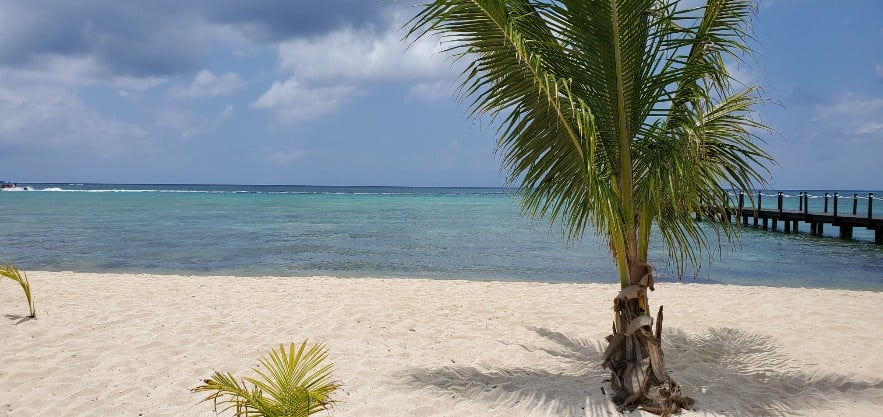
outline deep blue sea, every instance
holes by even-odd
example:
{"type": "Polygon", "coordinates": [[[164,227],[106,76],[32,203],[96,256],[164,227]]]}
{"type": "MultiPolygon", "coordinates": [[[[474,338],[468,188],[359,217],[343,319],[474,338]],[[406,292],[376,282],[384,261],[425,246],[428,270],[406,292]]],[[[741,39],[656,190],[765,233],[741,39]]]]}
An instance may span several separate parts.
{"type": "MultiPolygon", "coordinates": [[[[560,282],[618,282],[606,243],[589,233],[581,240],[567,243],[556,226],[521,215],[514,191],[500,188],[437,188],[199,185],[24,184],[32,191],[0,192],[0,258],[27,270],[208,275],[267,276],[416,277],[420,278],[560,282]]],[[[883,290],[883,245],[874,245],[872,232],[856,228],[854,241],[809,236],[807,226],[801,225],[802,233],[789,235],[746,228],[739,243],[722,247],[716,258],[682,279],[687,282],[883,290]]],[[[661,281],[678,280],[665,257],[665,249],[658,244],[650,253],[661,281]]],[[[841,212],[852,210],[852,190],[839,192],[851,199],[839,199],[841,212]]],[[[822,211],[823,198],[811,198],[810,211],[822,211]]],[[[883,201],[877,200],[873,209],[875,216],[883,216],[883,201]]],[[[797,197],[785,198],[785,208],[797,208],[797,197]]],[[[762,207],[775,207],[775,197],[765,196],[762,207]]],[[[859,200],[858,213],[866,213],[868,199],[859,200]]],[[[824,234],[836,237],[837,227],[827,227],[824,234]]],[[[824,191],[812,191],[812,196],[821,196],[824,191]]],[[[868,191],[854,191],[865,197],[868,191]]]]}

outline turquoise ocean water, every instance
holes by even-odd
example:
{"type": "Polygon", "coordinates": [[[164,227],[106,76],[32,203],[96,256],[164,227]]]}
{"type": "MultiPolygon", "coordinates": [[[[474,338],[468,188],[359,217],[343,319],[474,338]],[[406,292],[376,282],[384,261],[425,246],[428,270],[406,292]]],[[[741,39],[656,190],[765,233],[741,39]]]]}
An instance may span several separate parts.
{"type": "MultiPolygon", "coordinates": [[[[27,184],[31,191],[0,193],[0,257],[28,270],[211,275],[266,276],[416,277],[420,278],[557,282],[616,282],[616,272],[605,243],[589,233],[580,241],[567,243],[557,228],[521,215],[512,190],[488,188],[314,187],[310,186],[27,184]]],[[[854,241],[809,236],[807,227],[801,225],[802,233],[793,236],[746,228],[739,243],[721,247],[721,257],[683,278],[687,282],[883,290],[883,246],[873,244],[873,233],[856,228],[854,241]]],[[[675,272],[666,260],[664,247],[657,245],[650,255],[661,281],[677,280],[675,272]]],[[[822,211],[823,198],[810,199],[810,210],[822,211]]],[[[852,200],[840,199],[840,212],[852,211],[852,200]]],[[[883,216],[883,201],[877,200],[873,209],[875,216],[883,216]]],[[[764,197],[763,207],[775,207],[775,197],[764,197]]],[[[785,207],[797,207],[797,197],[786,198],[785,207]]],[[[858,213],[866,212],[868,199],[859,200],[858,213]]],[[[824,234],[836,237],[837,227],[827,227],[824,234]]],[[[851,198],[853,190],[839,192],[851,198]]]]}

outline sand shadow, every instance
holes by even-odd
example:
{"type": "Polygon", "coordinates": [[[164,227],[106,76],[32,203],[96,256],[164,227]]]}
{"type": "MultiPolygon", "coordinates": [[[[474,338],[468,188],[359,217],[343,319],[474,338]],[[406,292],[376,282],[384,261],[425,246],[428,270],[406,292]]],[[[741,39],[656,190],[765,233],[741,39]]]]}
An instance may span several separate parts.
{"type": "Polygon", "coordinates": [[[883,379],[859,380],[848,374],[811,372],[801,360],[777,344],[773,337],[731,328],[710,328],[705,335],[693,335],[671,328],[663,337],[667,364],[672,375],[697,402],[696,409],[741,417],[757,416],[766,417],[791,415],[804,410],[833,409],[832,405],[867,400],[877,403],[883,402],[883,379]],[[714,404],[725,404],[732,408],[713,410],[714,404]]]}
{"type": "MultiPolygon", "coordinates": [[[[790,415],[801,410],[830,409],[832,404],[862,400],[883,402],[883,380],[859,381],[846,374],[825,374],[803,371],[801,363],[779,347],[771,337],[729,328],[713,328],[700,335],[688,334],[676,329],[670,329],[662,336],[668,367],[672,375],[697,402],[695,408],[700,411],[739,417],[759,416],[766,417],[790,415]]],[[[523,406],[550,410],[553,414],[566,417],[622,415],[600,388],[607,386],[608,374],[600,365],[604,340],[591,342],[544,328],[530,328],[537,334],[555,343],[552,348],[523,347],[531,351],[542,351],[560,360],[566,371],[555,374],[543,369],[523,367],[483,369],[472,367],[447,366],[438,368],[412,370],[406,378],[410,387],[419,389],[428,388],[442,395],[454,394],[498,406],[523,406]]]]}
{"type": "Polygon", "coordinates": [[[14,323],[12,324],[14,325],[18,325],[28,321],[33,320],[36,318],[34,317],[28,316],[24,316],[13,314],[6,314],[5,317],[14,323]]]}
{"type": "Polygon", "coordinates": [[[454,394],[474,400],[482,401],[496,406],[538,408],[548,409],[554,415],[565,417],[609,415],[616,412],[616,407],[606,398],[602,389],[607,372],[599,367],[603,350],[597,345],[583,339],[573,338],[565,334],[542,328],[530,328],[539,335],[554,342],[553,348],[542,348],[519,345],[529,351],[541,351],[561,360],[564,371],[554,373],[544,369],[525,367],[503,368],[485,368],[448,366],[430,369],[414,369],[406,377],[409,387],[419,389],[430,388],[442,395],[454,394]]]}

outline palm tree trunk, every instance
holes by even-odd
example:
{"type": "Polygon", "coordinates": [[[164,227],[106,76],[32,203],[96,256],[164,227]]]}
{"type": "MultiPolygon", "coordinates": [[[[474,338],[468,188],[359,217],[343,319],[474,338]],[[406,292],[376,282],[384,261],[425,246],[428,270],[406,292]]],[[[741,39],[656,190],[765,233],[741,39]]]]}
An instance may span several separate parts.
{"type": "Polygon", "coordinates": [[[627,268],[630,282],[628,286],[624,286],[614,301],[614,311],[613,334],[607,337],[609,344],[605,352],[603,365],[611,370],[611,384],[613,401],[623,409],[632,409],[639,408],[657,414],[665,416],[677,413],[683,408],[689,408],[693,403],[692,399],[682,396],[679,385],[667,374],[661,344],[662,306],[660,306],[656,320],[655,333],[652,329],[654,320],[648,313],[647,290],[653,290],[653,270],[650,264],[631,259],[624,265],[619,265],[620,269],[627,268]]]}

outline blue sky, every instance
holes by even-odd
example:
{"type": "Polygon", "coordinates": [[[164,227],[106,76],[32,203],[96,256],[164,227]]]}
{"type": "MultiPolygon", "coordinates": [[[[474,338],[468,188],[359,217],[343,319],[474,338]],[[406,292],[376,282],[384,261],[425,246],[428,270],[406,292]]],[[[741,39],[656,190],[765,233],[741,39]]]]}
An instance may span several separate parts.
{"type": "MultiPolygon", "coordinates": [[[[452,94],[457,70],[430,41],[406,49],[397,30],[415,10],[411,1],[344,0],[184,1],[123,2],[115,0],[4,0],[0,2],[0,179],[25,182],[209,183],[443,186],[497,186],[505,183],[495,150],[495,130],[484,121],[466,119],[465,109],[452,94]]],[[[836,188],[883,189],[883,2],[876,0],[762,0],[753,28],[758,41],[756,62],[735,68],[738,79],[759,85],[774,103],[761,108],[760,118],[776,130],[767,147],[780,164],[772,169],[772,185],[777,188],[836,188]]]]}

